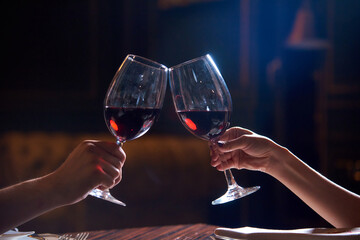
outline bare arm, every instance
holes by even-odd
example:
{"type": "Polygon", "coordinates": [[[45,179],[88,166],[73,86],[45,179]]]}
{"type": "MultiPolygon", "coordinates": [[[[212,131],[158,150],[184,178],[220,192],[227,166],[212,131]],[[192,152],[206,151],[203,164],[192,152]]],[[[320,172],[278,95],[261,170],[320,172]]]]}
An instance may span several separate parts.
{"type": "Polygon", "coordinates": [[[0,210],[1,214],[0,225],[0,234],[42,214],[58,207],[75,203],[85,198],[93,188],[98,187],[103,189],[112,187],[121,181],[121,171],[125,158],[125,152],[115,144],[99,141],[84,141],[73,151],[62,165],[55,171],[45,176],[39,178],[26,181],[0,190],[0,210]]]}
{"type": "Polygon", "coordinates": [[[351,227],[360,226],[360,196],[355,194],[336,184],[317,172],[288,151],[283,149],[284,153],[281,153],[278,159],[282,161],[277,167],[271,168],[269,174],[275,177],[293,192],[309,206],[332,225],[336,227],[351,227]]]}
{"type": "Polygon", "coordinates": [[[41,178],[35,179],[20,183],[0,190],[0,209],[1,213],[0,228],[0,233],[1,233],[18,226],[50,210],[54,209],[62,204],[55,195],[56,189],[48,180],[46,176],[41,178]]]}
{"type": "Polygon", "coordinates": [[[300,198],[310,207],[331,224],[336,227],[349,227],[360,226],[360,196],[345,189],[326,178],[306,164],[285,148],[277,144],[268,138],[256,134],[246,129],[240,128],[232,128],[220,139],[222,144],[219,146],[215,144],[211,145],[212,166],[217,167],[218,171],[230,168],[257,170],[262,171],[276,178],[300,198]]]}

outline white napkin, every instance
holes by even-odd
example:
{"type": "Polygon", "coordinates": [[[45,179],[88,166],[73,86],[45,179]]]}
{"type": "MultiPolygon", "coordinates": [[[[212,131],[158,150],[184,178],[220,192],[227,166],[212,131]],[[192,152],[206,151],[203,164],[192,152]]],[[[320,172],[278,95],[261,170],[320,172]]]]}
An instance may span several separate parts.
{"type": "MultiPolygon", "coordinates": [[[[37,239],[54,240],[58,240],[60,236],[60,235],[48,233],[38,234],[33,234],[35,233],[34,231],[24,232],[20,232],[16,229],[14,230],[10,230],[0,235],[0,240],[32,240],[37,239]]],[[[71,239],[73,238],[68,238],[71,239]]]]}
{"type": "Polygon", "coordinates": [[[20,239],[28,236],[29,235],[36,233],[34,231],[28,232],[21,232],[14,230],[10,230],[0,235],[0,240],[11,240],[20,239]]]}
{"type": "Polygon", "coordinates": [[[244,227],[240,228],[216,228],[215,233],[216,237],[220,239],[229,239],[256,240],[323,240],[327,239],[336,240],[360,240],[360,228],[349,228],[345,229],[327,228],[308,228],[288,230],[284,230],[266,229],[250,227],[244,227]]]}

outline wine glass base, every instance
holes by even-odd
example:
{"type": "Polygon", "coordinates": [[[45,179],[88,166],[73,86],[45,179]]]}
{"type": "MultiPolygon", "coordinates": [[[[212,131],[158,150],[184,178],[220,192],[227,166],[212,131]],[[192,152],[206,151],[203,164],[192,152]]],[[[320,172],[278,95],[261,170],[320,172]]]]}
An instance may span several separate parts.
{"type": "Polygon", "coordinates": [[[248,188],[242,188],[236,185],[237,186],[230,187],[224,195],[213,201],[212,200],[212,205],[216,205],[225,203],[241,198],[253,193],[260,189],[260,186],[256,186],[248,188]]]}
{"type": "Polygon", "coordinates": [[[126,204],[117,199],[112,196],[108,190],[107,191],[103,191],[98,189],[94,189],[88,194],[90,195],[94,197],[95,197],[111,202],[122,206],[126,206],[126,204]]]}

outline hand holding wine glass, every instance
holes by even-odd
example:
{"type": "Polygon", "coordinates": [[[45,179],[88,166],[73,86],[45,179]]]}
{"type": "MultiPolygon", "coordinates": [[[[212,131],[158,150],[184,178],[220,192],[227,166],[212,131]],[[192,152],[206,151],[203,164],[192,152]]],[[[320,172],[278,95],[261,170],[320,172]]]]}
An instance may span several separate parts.
{"type": "MultiPolygon", "coordinates": [[[[232,112],[232,104],[231,97],[225,82],[210,55],[206,55],[186,62],[171,68],[170,69],[170,86],[175,108],[180,120],[188,131],[200,138],[209,141],[214,141],[223,134],[229,125],[231,110],[232,112]]],[[[227,192],[222,196],[212,202],[213,205],[225,203],[245,196],[257,191],[260,187],[242,188],[236,183],[230,170],[224,171],[228,186],[227,192]]]]}
{"type": "MultiPolygon", "coordinates": [[[[110,85],[105,98],[104,105],[104,113],[105,121],[109,130],[116,138],[118,145],[122,146],[126,141],[135,139],[145,134],[151,127],[158,116],[162,107],[166,89],[167,77],[167,67],[151,60],[135,55],[128,55],[125,59],[116,73],[110,85]]],[[[108,190],[102,191],[99,189],[95,189],[89,194],[91,195],[121,205],[125,206],[125,204],[111,196],[108,190]]]]}

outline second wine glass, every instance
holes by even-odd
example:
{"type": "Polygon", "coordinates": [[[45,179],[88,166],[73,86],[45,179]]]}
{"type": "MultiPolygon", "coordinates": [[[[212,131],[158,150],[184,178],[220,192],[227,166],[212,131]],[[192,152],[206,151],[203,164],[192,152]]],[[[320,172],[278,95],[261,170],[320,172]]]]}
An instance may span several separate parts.
{"type": "MultiPolygon", "coordinates": [[[[174,106],[180,120],[188,131],[201,139],[209,141],[213,141],[223,134],[229,125],[230,117],[232,109],[232,102],[230,94],[225,82],[221,74],[210,55],[209,54],[204,56],[191,60],[176,66],[169,69],[170,75],[170,85],[174,106]]],[[[247,188],[240,187],[236,182],[230,170],[224,171],[228,187],[227,192],[222,196],[212,202],[213,205],[225,203],[245,196],[257,191],[260,187],[258,186],[247,188]]]]}
{"type": "MultiPolygon", "coordinates": [[[[116,73],[108,89],[104,102],[104,116],[106,124],[110,132],[116,137],[117,143],[120,147],[127,141],[135,139],[145,134],[151,127],[157,118],[162,107],[166,89],[168,70],[166,66],[142,57],[134,55],[127,55],[125,59],[116,73]]],[[[98,189],[94,189],[90,195],[124,206],[126,205],[112,196],[108,190],[102,191],[98,189]]]]}

